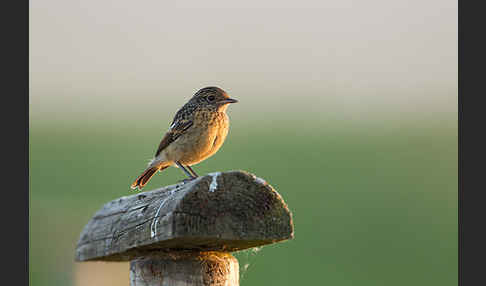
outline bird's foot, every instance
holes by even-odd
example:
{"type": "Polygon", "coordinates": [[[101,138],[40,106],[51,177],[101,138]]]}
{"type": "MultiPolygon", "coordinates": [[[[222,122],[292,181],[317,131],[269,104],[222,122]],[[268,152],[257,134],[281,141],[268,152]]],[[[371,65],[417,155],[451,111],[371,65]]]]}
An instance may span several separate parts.
{"type": "Polygon", "coordinates": [[[198,177],[193,177],[189,178],[186,178],[182,180],[178,181],[178,183],[182,183],[184,184],[189,182],[197,178],[198,177]]]}

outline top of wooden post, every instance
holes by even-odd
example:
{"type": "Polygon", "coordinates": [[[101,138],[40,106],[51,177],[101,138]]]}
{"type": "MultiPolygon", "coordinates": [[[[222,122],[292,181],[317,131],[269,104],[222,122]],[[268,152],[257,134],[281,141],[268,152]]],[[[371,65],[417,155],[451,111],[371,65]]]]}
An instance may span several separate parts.
{"type": "Polygon", "coordinates": [[[82,232],[76,248],[75,261],[127,261],[156,252],[171,252],[184,250],[197,251],[219,251],[230,252],[277,242],[293,238],[293,226],[291,213],[280,195],[266,182],[252,174],[242,171],[213,173],[193,180],[185,184],[181,183],[154,190],[119,198],[104,205],[87,224],[82,232]]]}

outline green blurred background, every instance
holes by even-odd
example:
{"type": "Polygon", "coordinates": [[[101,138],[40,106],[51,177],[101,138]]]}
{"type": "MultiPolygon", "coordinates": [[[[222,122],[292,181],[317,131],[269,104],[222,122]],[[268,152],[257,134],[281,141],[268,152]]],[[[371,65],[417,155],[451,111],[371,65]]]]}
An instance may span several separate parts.
{"type": "MultiPolygon", "coordinates": [[[[236,254],[242,267],[249,263],[240,285],[448,285],[457,285],[457,3],[453,1],[410,1],[403,3],[375,0],[364,3],[354,1],[248,2],[235,4],[219,1],[172,3],[121,1],[67,1],[47,0],[30,2],[30,285],[121,285],[119,281],[128,284],[128,264],[86,263],[74,263],[74,249],[81,230],[90,218],[104,203],[121,196],[130,195],[129,184],[145,167],[178,108],[200,88],[210,85],[218,85],[241,102],[230,107],[231,129],[225,144],[216,155],[195,167],[198,173],[243,169],[265,179],[281,194],[293,213],[296,239],[265,247],[257,253],[247,252],[236,254]]],[[[178,169],[171,168],[152,178],[146,190],[174,183],[184,177],[178,169]]]]}

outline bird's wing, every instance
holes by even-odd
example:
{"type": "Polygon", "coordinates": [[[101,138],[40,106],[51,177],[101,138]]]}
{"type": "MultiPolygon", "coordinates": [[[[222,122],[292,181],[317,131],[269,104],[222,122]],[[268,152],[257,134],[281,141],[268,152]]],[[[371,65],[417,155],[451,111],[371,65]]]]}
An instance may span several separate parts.
{"type": "Polygon", "coordinates": [[[193,125],[194,112],[197,108],[197,105],[193,104],[192,102],[188,102],[177,112],[168,131],[162,139],[156,152],[155,157],[157,157],[160,153],[163,150],[170,144],[173,142],[193,125]]]}
{"type": "Polygon", "coordinates": [[[167,146],[173,142],[180,136],[188,129],[193,125],[193,121],[188,119],[182,119],[172,124],[170,129],[169,130],[165,135],[161,141],[157,150],[155,156],[158,156],[162,150],[164,150],[167,146]]]}

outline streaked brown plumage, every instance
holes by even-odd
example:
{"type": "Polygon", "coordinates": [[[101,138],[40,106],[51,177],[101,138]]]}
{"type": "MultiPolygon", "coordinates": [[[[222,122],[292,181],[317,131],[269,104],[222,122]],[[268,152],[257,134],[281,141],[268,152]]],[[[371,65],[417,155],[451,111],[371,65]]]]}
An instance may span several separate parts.
{"type": "Polygon", "coordinates": [[[142,189],[157,171],[161,171],[175,164],[180,168],[192,179],[198,176],[190,166],[194,165],[208,158],[218,151],[226,138],[229,128],[229,119],[226,113],[228,104],[238,102],[230,98],[225,91],[217,87],[207,87],[200,90],[177,112],[169,129],[161,141],[153,159],[149,164],[148,168],[135,180],[131,186],[132,189],[142,189]]]}

